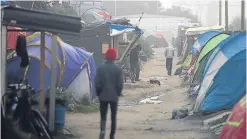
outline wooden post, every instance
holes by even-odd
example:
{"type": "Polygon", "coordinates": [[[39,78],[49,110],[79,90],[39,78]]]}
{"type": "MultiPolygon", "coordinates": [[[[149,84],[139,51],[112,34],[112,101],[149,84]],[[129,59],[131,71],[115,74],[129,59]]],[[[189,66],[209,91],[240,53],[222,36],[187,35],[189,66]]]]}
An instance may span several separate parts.
{"type": "Polygon", "coordinates": [[[55,35],[53,35],[52,44],[52,55],[51,72],[51,83],[50,87],[51,85],[49,96],[49,129],[50,131],[54,131],[55,127],[54,129],[55,117],[55,106],[56,90],[56,84],[57,78],[56,74],[57,76],[56,70],[57,72],[57,64],[56,60],[57,52],[57,36],[55,35]]]}
{"type": "Polygon", "coordinates": [[[228,31],[228,0],[225,0],[225,31],[228,31]]]}
{"type": "Polygon", "coordinates": [[[219,25],[222,25],[222,0],[219,0],[219,25]]]}
{"type": "Polygon", "coordinates": [[[44,111],[44,104],[45,100],[44,91],[45,83],[44,79],[45,73],[44,75],[45,69],[45,32],[41,32],[41,39],[40,44],[41,42],[40,49],[40,91],[41,89],[40,94],[40,101],[39,105],[40,111],[43,115],[45,113],[43,113],[44,111]]]}
{"type": "Polygon", "coordinates": [[[245,30],[245,0],[242,0],[241,3],[241,30],[245,30]]]}

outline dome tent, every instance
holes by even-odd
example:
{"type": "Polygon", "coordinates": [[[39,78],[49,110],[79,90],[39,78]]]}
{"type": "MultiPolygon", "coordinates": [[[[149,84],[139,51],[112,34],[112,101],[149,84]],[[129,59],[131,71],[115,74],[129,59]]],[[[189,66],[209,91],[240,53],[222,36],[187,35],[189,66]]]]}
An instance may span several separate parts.
{"type": "MultiPolygon", "coordinates": [[[[57,83],[56,81],[57,87],[63,88],[68,91],[74,93],[76,98],[80,98],[85,95],[95,95],[94,84],[94,79],[96,72],[94,61],[92,54],[80,48],[74,47],[64,43],[58,36],[56,40],[57,42],[57,54],[56,58],[57,64],[57,83]]],[[[16,77],[20,79],[24,77],[28,79],[29,84],[36,90],[40,89],[39,83],[40,81],[40,33],[35,33],[28,37],[27,38],[27,49],[30,59],[30,65],[25,69],[19,68],[20,58],[16,56],[15,52],[13,52],[8,55],[7,66],[8,81],[11,83],[16,81],[16,77]]],[[[51,50],[52,44],[52,35],[46,32],[45,37],[45,93],[49,89],[50,83],[50,70],[52,58],[51,50]]]]}
{"type": "Polygon", "coordinates": [[[235,33],[226,39],[221,42],[211,55],[205,67],[205,72],[203,76],[204,78],[201,85],[194,109],[195,112],[202,111],[214,112],[219,110],[232,108],[245,93],[246,87],[246,63],[245,65],[246,59],[246,33],[243,32],[239,33],[235,33]]]}
{"type": "Polygon", "coordinates": [[[202,74],[205,68],[204,67],[206,63],[214,49],[218,46],[219,43],[228,37],[229,37],[229,35],[224,33],[221,33],[217,35],[210,39],[201,50],[194,64],[195,66],[194,73],[192,81],[192,84],[196,82],[199,83],[200,83],[202,78],[202,74]]]}
{"type": "Polygon", "coordinates": [[[223,129],[222,129],[220,134],[218,138],[219,139],[246,139],[246,95],[234,106],[234,110],[233,108],[232,112],[227,121],[224,125],[223,129]]]}

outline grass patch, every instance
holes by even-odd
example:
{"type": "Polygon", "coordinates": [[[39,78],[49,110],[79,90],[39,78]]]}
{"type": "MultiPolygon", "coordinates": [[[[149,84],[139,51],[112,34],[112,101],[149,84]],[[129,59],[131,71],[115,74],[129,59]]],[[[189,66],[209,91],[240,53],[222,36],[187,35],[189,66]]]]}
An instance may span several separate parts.
{"type": "Polygon", "coordinates": [[[99,110],[99,105],[94,103],[91,103],[86,105],[84,104],[79,104],[75,107],[74,112],[81,113],[92,113],[100,111],[99,110]]]}

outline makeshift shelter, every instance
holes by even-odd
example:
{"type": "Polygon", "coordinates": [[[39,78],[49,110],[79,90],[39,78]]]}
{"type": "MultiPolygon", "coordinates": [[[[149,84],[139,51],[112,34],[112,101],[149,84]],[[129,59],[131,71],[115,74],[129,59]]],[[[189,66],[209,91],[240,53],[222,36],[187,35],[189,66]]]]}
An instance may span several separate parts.
{"type": "Polygon", "coordinates": [[[229,35],[224,33],[220,33],[222,34],[219,34],[209,40],[202,49],[199,54],[196,60],[194,65],[195,65],[193,78],[192,80],[192,84],[193,83],[197,82],[200,83],[202,78],[201,79],[202,75],[202,74],[205,68],[204,68],[206,63],[212,52],[216,47],[219,43],[228,37],[229,37],[229,35]]]}
{"type": "Polygon", "coordinates": [[[223,129],[221,131],[220,136],[219,134],[218,139],[246,139],[246,95],[237,103],[232,111],[232,112],[227,121],[224,125],[223,129]]]}
{"type": "MultiPolygon", "coordinates": [[[[105,23],[105,22],[93,24],[93,25],[86,27],[82,30],[81,30],[79,38],[78,36],[66,35],[60,34],[60,36],[65,42],[74,46],[81,47],[83,47],[88,51],[93,53],[96,65],[99,65],[104,59],[104,54],[107,49],[107,48],[114,47],[118,46],[119,40],[123,40],[123,36],[121,36],[122,34],[127,33],[134,32],[137,28],[136,26],[132,26],[128,24],[129,20],[125,19],[119,19],[117,20],[113,20],[110,22],[105,23]]],[[[139,32],[143,34],[143,31],[139,32]]]]}
{"type": "Polygon", "coordinates": [[[194,110],[195,112],[202,111],[208,111],[212,112],[224,109],[228,109],[233,107],[245,93],[246,89],[246,35],[245,31],[240,33],[235,33],[226,39],[221,42],[211,55],[205,67],[205,72],[203,76],[203,79],[195,105],[194,110]]]}
{"type": "MultiPolygon", "coordinates": [[[[90,96],[95,95],[93,87],[95,86],[93,81],[95,76],[95,65],[94,60],[92,54],[80,48],[74,47],[69,45],[65,43],[57,36],[57,54],[56,58],[57,64],[57,87],[61,87],[70,92],[74,93],[76,98],[80,98],[85,96],[86,94],[89,98],[90,96]]],[[[7,64],[7,71],[9,82],[15,82],[16,78],[20,79],[24,77],[28,79],[29,83],[34,89],[39,90],[40,88],[40,74],[39,76],[40,70],[40,33],[35,33],[27,38],[27,48],[30,59],[30,65],[25,69],[19,68],[20,58],[16,56],[15,52],[9,53],[7,64]]],[[[51,51],[52,43],[52,35],[47,33],[45,35],[46,42],[45,40],[45,66],[46,64],[45,73],[45,91],[49,90],[51,78],[50,80],[51,74],[50,70],[51,68],[52,55],[51,51]]]]}

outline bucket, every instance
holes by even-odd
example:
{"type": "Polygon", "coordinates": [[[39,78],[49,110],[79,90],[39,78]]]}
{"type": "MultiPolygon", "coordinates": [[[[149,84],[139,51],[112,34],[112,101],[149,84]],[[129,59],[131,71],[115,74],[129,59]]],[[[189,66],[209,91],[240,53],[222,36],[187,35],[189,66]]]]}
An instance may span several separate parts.
{"type": "Polygon", "coordinates": [[[62,129],[63,129],[65,124],[65,119],[66,109],[63,105],[57,104],[55,106],[55,125],[56,129],[59,129],[57,130],[62,129]]]}

